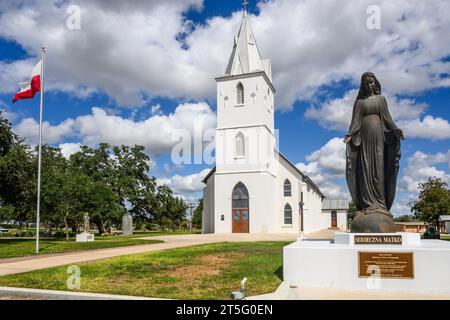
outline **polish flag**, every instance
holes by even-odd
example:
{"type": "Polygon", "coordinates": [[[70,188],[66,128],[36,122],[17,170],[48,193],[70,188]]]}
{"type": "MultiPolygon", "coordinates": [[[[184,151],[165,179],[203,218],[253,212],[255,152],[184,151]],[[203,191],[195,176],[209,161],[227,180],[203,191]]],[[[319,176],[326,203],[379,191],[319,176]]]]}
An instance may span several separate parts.
{"type": "Polygon", "coordinates": [[[18,100],[23,99],[27,99],[32,98],[34,97],[36,93],[40,91],[41,83],[41,75],[40,77],[41,69],[41,65],[42,61],[40,60],[34,67],[31,73],[30,80],[23,82],[19,83],[20,91],[16,93],[13,99],[13,103],[14,103],[18,100]]]}

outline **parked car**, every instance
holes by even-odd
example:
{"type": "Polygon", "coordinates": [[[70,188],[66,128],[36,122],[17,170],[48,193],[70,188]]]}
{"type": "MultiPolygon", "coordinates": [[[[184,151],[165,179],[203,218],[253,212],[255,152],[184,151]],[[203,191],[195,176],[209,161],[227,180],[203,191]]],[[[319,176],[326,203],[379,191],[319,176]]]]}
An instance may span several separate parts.
{"type": "Polygon", "coordinates": [[[440,239],[440,234],[436,226],[432,225],[429,225],[427,228],[427,229],[423,235],[423,239],[440,239]]]}

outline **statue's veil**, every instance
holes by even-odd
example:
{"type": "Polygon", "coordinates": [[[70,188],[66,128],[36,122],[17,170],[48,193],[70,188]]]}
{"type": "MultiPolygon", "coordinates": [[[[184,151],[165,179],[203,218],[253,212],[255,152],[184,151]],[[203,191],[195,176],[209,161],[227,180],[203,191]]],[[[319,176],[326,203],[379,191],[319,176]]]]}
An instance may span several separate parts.
{"type": "Polygon", "coordinates": [[[376,93],[378,95],[382,94],[381,93],[381,86],[378,80],[374,74],[375,73],[370,72],[366,72],[361,76],[361,80],[359,92],[357,98],[358,99],[363,99],[370,95],[369,94],[369,92],[367,92],[367,91],[364,84],[366,78],[368,77],[372,77],[374,80],[377,88],[376,93]]]}

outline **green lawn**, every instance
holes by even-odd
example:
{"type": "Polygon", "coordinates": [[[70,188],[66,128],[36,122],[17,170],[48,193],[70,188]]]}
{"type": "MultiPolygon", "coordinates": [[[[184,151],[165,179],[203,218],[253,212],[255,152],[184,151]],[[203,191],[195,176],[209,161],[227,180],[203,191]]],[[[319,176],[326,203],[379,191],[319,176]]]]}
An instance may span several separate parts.
{"type": "Polygon", "coordinates": [[[450,241],[450,234],[441,234],[440,236],[441,240],[445,240],[450,241]]]}
{"type": "MultiPolygon", "coordinates": [[[[61,253],[78,251],[127,246],[145,244],[158,243],[163,242],[158,240],[149,240],[135,239],[141,237],[159,236],[170,235],[189,234],[192,232],[186,232],[182,231],[176,232],[138,232],[130,236],[96,236],[94,242],[77,243],[73,237],[68,241],[61,239],[42,239],[40,242],[40,254],[61,253]]],[[[31,239],[22,239],[18,238],[4,239],[0,238],[0,259],[35,255],[35,240],[31,239]]]]}
{"type": "MultiPolygon", "coordinates": [[[[81,274],[81,287],[79,291],[115,294],[181,299],[229,299],[231,291],[239,290],[240,282],[245,275],[248,279],[247,286],[249,295],[263,294],[275,291],[282,280],[282,248],[290,242],[227,243],[221,243],[195,246],[120,257],[80,264],[81,274]]],[[[7,286],[61,290],[67,290],[66,283],[68,275],[66,266],[19,274],[0,277],[0,286],[7,286]]]]}
{"type": "MultiPolygon", "coordinates": [[[[158,240],[144,240],[129,238],[119,238],[115,239],[97,239],[93,242],[87,242],[81,243],[74,240],[67,241],[58,239],[54,240],[49,240],[45,239],[40,241],[40,254],[61,253],[77,251],[99,249],[135,245],[156,243],[163,242],[158,240]]],[[[13,239],[0,239],[0,258],[8,258],[35,255],[35,240],[15,238],[13,239]]]]}

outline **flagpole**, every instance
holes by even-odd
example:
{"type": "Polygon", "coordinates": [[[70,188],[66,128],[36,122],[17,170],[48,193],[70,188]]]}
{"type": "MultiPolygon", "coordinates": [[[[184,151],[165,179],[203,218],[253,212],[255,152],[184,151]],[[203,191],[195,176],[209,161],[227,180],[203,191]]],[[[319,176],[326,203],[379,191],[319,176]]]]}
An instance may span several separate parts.
{"type": "Polygon", "coordinates": [[[43,123],[42,125],[43,115],[43,106],[44,84],[44,59],[45,47],[41,47],[41,61],[40,84],[40,114],[39,131],[38,154],[38,166],[37,189],[37,206],[36,229],[36,254],[39,254],[39,241],[40,219],[40,202],[41,180],[41,164],[42,142],[42,129],[43,123]]]}

